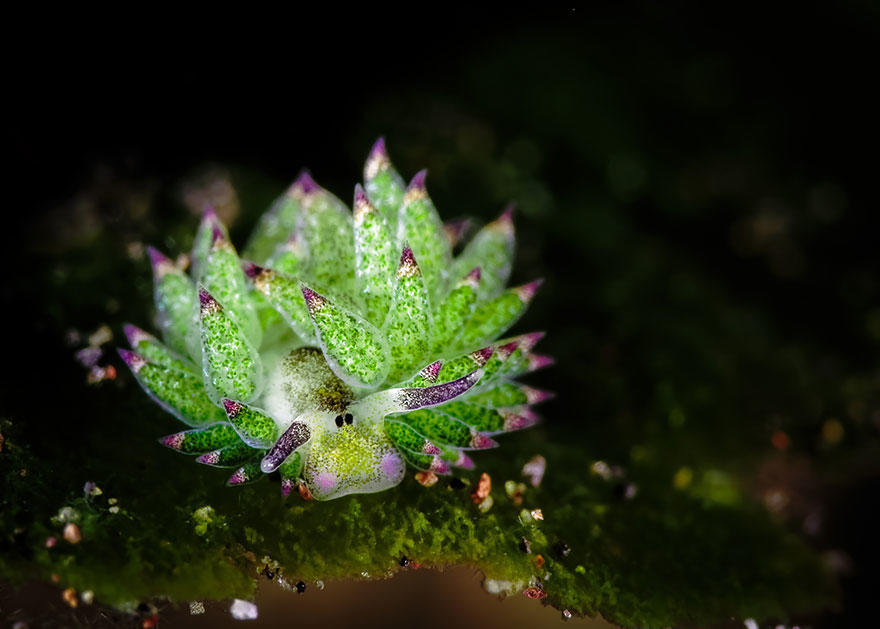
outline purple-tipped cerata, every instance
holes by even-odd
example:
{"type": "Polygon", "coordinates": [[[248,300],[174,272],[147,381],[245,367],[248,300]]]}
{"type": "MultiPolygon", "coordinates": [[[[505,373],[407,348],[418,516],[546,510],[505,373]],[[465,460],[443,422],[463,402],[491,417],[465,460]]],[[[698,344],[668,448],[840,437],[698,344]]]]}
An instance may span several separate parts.
{"type": "MultiPolygon", "coordinates": [[[[551,393],[516,382],[520,377],[553,361],[532,351],[543,334],[513,329],[537,292],[540,280],[509,287],[515,244],[513,205],[480,229],[471,229],[467,218],[445,222],[426,189],[427,169],[405,179],[395,167],[385,137],[379,137],[368,152],[362,181],[336,192],[322,188],[305,169],[276,197],[247,240],[235,242],[213,207],[205,204],[190,252],[166,255],[153,247],[146,248],[153,271],[155,312],[122,327],[131,349],[118,349],[133,377],[123,373],[120,382],[135,381],[159,407],[186,425],[185,429],[158,439],[161,444],[203,464],[230,469],[229,486],[243,486],[268,474],[279,477],[283,494],[318,500],[390,489],[419,471],[419,481],[430,487],[437,475],[475,468],[479,451],[499,446],[493,436],[533,425],[539,419],[530,407],[551,398],[551,393]],[[157,330],[143,324],[154,320],[157,330]]],[[[168,244],[179,239],[176,233],[156,241],[168,244]]]]}

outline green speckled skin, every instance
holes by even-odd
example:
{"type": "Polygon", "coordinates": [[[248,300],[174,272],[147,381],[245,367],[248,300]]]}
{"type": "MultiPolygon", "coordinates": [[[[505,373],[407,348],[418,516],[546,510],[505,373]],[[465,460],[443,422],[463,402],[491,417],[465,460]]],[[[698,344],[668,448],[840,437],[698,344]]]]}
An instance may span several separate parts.
{"type": "Polygon", "coordinates": [[[154,291],[157,319],[161,333],[169,347],[181,354],[188,354],[187,340],[192,324],[193,316],[197,309],[197,297],[194,283],[184,272],[173,266],[170,261],[154,265],[154,291]]]}
{"type": "Polygon", "coordinates": [[[197,459],[199,462],[214,467],[237,467],[245,463],[257,460],[262,456],[262,451],[254,449],[243,442],[239,441],[212,451],[202,455],[197,459]]]}
{"type": "Polygon", "coordinates": [[[262,368],[259,355],[234,320],[229,316],[218,302],[212,301],[210,306],[203,306],[201,310],[201,339],[203,355],[203,368],[207,376],[206,385],[210,397],[218,402],[222,397],[249,402],[255,395],[261,386],[262,376],[262,368]]]}
{"type": "Polygon", "coordinates": [[[444,463],[440,466],[442,460],[440,456],[427,454],[399,447],[399,451],[406,462],[411,466],[419,470],[433,472],[437,474],[449,474],[449,467],[444,463]]]}
{"type": "Polygon", "coordinates": [[[133,326],[129,326],[133,333],[128,334],[130,346],[148,361],[163,366],[184,371],[194,371],[194,366],[191,362],[163,344],[154,337],[133,326]]]}
{"type": "Polygon", "coordinates": [[[478,431],[492,434],[504,431],[504,418],[497,410],[482,406],[478,404],[460,401],[454,401],[444,406],[443,411],[458,419],[478,431]]]}
{"type": "Polygon", "coordinates": [[[461,347],[466,347],[480,344],[509,329],[522,314],[528,304],[528,299],[523,299],[519,288],[510,288],[497,297],[477,306],[471,318],[456,340],[456,344],[461,347]]]}
{"type": "Polygon", "coordinates": [[[225,311],[234,321],[253,345],[259,346],[262,336],[262,331],[257,314],[255,305],[249,294],[245,277],[241,267],[241,261],[231,243],[222,238],[218,238],[209,250],[201,277],[201,283],[215,299],[221,303],[225,311]]]}
{"type": "Polygon", "coordinates": [[[243,253],[247,259],[266,259],[288,238],[295,228],[300,209],[301,189],[297,191],[295,183],[291,188],[277,199],[267,212],[263,214],[253,232],[243,253]]]}
{"type": "MultiPolygon", "coordinates": [[[[298,277],[306,271],[308,262],[308,253],[303,238],[297,236],[295,231],[288,240],[278,245],[272,254],[268,259],[268,265],[274,270],[280,273],[293,277],[298,277]]],[[[263,259],[258,256],[254,256],[250,259],[263,259]]]]}
{"type": "Polygon", "coordinates": [[[425,363],[430,348],[429,342],[432,325],[429,297],[418,265],[409,250],[405,249],[397,273],[397,281],[394,288],[392,304],[383,327],[383,333],[387,336],[391,362],[388,378],[389,382],[398,382],[425,363]]]}
{"type": "Polygon", "coordinates": [[[437,378],[436,383],[450,382],[476,369],[489,364],[484,362],[480,351],[476,351],[452,359],[443,363],[442,367],[437,378]]]}
{"type": "Polygon", "coordinates": [[[211,425],[181,432],[162,438],[162,443],[167,446],[186,454],[201,454],[233,444],[240,440],[235,430],[229,423],[220,422],[211,425]]]}
{"type": "Polygon", "coordinates": [[[471,397],[471,401],[478,404],[495,408],[500,408],[524,405],[529,403],[528,396],[522,385],[511,382],[501,382],[496,386],[482,393],[476,394],[471,397]]]}
{"type": "Polygon", "coordinates": [[[297,450],[283,462],[283,464],[277,469],[282,478],[294,480],[300,477],[304,467],[305,457],[303,453],[297,450]]]}
{"type": "Polygon", "coordinates": [[[279,437],[277,425],[266,413],[259,409],[251,407],[241,403],[234,403],[233,408],[227,407],[227,416],[231,425],[244,442],[255,448],[268,448],[279,437]]]}
{"type": "Polygon", "coordinates": [[[383,215],[357,191],[355,200],[354,223],[357,287],[365,302],[367,319],[377,325],[381,325],[391,305],[392,293],[388,280],[393,275],[397,262],[398,252],[383,215]]]}
{"type": "Polygon", "coordinates": [[[394,225],[397,219],[398,211],[402,203],[405,192],[405,184],[403,179],[393,167],[385,149],[384,140],[380,139],[373,148],[366,161],[363,174],[366,193],[373,204],[382,214],[387,225],[394,225]]]}
{"type": "Polygon", "coordinates": [[[278,469],[286,496],[298,485],[302,494],[320,500],[385,490],[403,481],[406,466],[445,475],[455,468],[473,469],[474,463],[463,451],[496,447],[492,434],[529,427],[539,419],[528,407],[548,396],[509,380],[551,362],[530,353],[539,333],[492,342],[522,315],[538,283],[503,290],[510,273],[513,250],[513,226],[509,210],[480,231],[456,259],[451,250],[463,229],[445,227],[425,188],[426,171],[418,172],[406,189],[380,139],[370,153],[364,171],[364,187],[355,186],[353,212],[304,171],[258,223],[240,260],[224,226],[210,207],[204,210],[191,253],[191,277],[184,272],[185,258],[176,263],[150,248],[163,343],[133,325],[126,328],[126,336],[137,353],[119,350],[144,388],[164,409],[191,426],[208,427],[162,438],[170,448],[200,455],[196,460],[209,466],[236,467],[227,483],[237,487],[278,469]]]}
{"type": "Polygon", "coordinates": [[[136,374],[137,379],[146,392],[162,406],[187,425],[198,426],[225,420],[225,414],[207,397],[202,380],[191,372],[165,367],[147,362],[136,374]]]}
{"type": "Polygon", "coordinates": [[[473,430],[470,426],[438,409],[421,409],[398,416],[397,419],[405,423],[427,438],[441,444],[446,444],[460,448],[470,448],[473,440],[473,430]]]}
{"type": "Polygon", "coordinates": [[[451,253],[448,239],[437,211],[424,188],[411,188],[405,196],[398,220],[398,242],[408,243],[419,263],[426,288],[432,300],[436,300],[446,287],[451,259],[451,253]]]}
{"type": "Polygon", "coordinates": [[[311,343],[315,343],[315,334],[308,308],[299,285],[296,280],[280,272],[267,269],[253,280],[257,291],[265,297],[267,302],[274,308],[299,337],[311,343]]]}
{"type": "Polygon", "coordinates": [[[303,236],[309,255],[308,273],[310,278],[319,283],[337,286],[342,292],[351,293],[354,282],[354,256],[352,216],[350,212],[340,200],[325,190],[321,189],[305,196],[298,226],[298,230],[303,236]]]}
{"type": "Polygon", "coordinates": [[[333,303],[325,298],[319,296],[309,303],[309,308],[322,349],[331,362],[331,366],[342,379],[351,385],[365,387],[375,386],[384,381],[389,369],[388,351],[385,336],[374,326],[361,317],[333,303]]]}
{"type": "Polygon", "coordinates": [[[437,307],[433,317],[434,328],[432,354],[439,356],[448,350],[451,344],[471,318],[478,295],[477,289],[479,280],[472,277],[473,270],[468,275],[461,279],[437,307]]]}
{"type": "Polygon", "coordinates": [[[201,281],[202,275],[209,253],[218,234],[228,241],[229,237],[227,228],[219,219],[212,208],[206,207],[196,233],[191,254],[191,273],[195,282],[201,281]]]}
{"type": "Polygon", "coordinates": [[[375,201],[377,207],[388,221],[392,221],[403,198],[405,187],[403,180],[394,170],[390,169],[379,173],[372,179],[366,180],[366,190],[369,197],[375,201]]]}
{"type": "Polygon", "coordinates": [[[480,266],[482,273],[482,289],[485,296],[492,298],[505,286],[510,275],[514,252],[514,236],[512,223],[508,211],[495,221],[482,228],[466,246],[463,252],[456,258],[452,269],[454,277],[460,277],[476,266],[480,266]]]}
{"type": "Polygon", "coordinates": [[[396,446],[415,452],[426,452],[426,447],[431,449],[432,445],[426,438],[410,426],[394,417],[385,418],[385,430],[389,437],[396,446]]]}

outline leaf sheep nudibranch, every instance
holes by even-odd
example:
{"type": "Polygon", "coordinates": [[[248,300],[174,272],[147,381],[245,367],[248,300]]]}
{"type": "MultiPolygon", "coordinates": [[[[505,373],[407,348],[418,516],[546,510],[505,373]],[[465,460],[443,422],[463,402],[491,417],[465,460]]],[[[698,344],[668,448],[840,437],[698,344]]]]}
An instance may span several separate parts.
{"type": "Polygon", "coordinates": [[[304,172],[261,218],[240,258],[216,212],[206,208],[194,240],[189,274],[156,249],[149,248],[160,339],[131,324],[124,327],[131,348],[118,351],[147,395],[190,428],[161,438],[159,442],[208,466],[236,468],[226,483],[239,486],[277,471],[286,496],[299,484],[304,494],[320,500],[384,490],[401,483],[407,466],[441,475],[475,466],[466,452],[498,447],[492,436],[529,427],[540,420],[531,407],[552,396],[513,379],[552,363],[552,359],[531,352],[544,333],[530,333],[497,341],[522,315],[540,285],[540,280],[506,289],[515,249],[511,207],[477,233],[458,255],[453,254],[467,222],[443,223],[426,189],[427,171],[419,171],[407,186],[394,168],[381,138],[370,152],[364,170],[364,185],[355,185],[353,212],[304,172]]]}

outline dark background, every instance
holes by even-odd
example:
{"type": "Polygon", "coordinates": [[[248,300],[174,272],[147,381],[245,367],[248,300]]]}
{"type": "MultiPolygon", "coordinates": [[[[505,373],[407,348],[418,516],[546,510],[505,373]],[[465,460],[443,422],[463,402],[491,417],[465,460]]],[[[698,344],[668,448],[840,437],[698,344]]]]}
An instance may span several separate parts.
{"type": "MultiPolygon", "coordinates": [[[[548,279],[527,321],[550,329],[547,349],[560,363],[541,383],[560,392],[549,412],[553,437],[585,430],[595,456],[624,457],[634,443],[664,443],[672,462],[719,466],[739,475],[761,501],[774,430],[784,430],[793,442],[781,472],[797,504],[779,517],[796,531],[814,510],[823,513],[823,527],[811,542],[848,558],[841,609],[813,621],[846,624],[872,609],[867,571],[877,558],[876,519],[880,283],[876,181],[879,102],[875,93],[880,22],[876,4],[852,2],[825,8],[774,9],[740,4],[707,12],[694,6],[635,4],[543,10],[371,10],[249,16],[205,14],[194,20],[172,15],[29,16],[10,20],[4,49],[3,144],[8,157],[4,219],[9,265],[2,295],[10,319],[2,403],[9,414],[24,413],[53,384],[76,373],[44,282],[60,259],[89,250],[84,220],[125,238],[136,231],[146,242],[160,238],[162,222],[181,214],[180,182],[209,163],[229,167],[267,203],[305,165],[321,183],[347,201],[372,140],[385,133],[392,157],[406,177],[427,165],[430,189],[444,219],[467,214],[490,220],[511,197],[519,202],[520,251],[513,280],[548,279]],[[134,190],[150,197],[156,224],[142,222],[120,199],[134,190]],[[843,424],[844,438],[829,444],[822,431],[830,417],[843,424]],[[84,215],[76,207],[82,197],[93,203],[84,215]]],[[[52,430],[73,435],[63,417],[80,381],[61,385],[47,412],[52,430]]],[[[103,287],[91,287],[97,297],[82,302],[81,321],[105,318],[103,287]]],[[[232,232],[241,241],[263,206],[244,209],[232,232]]]]}

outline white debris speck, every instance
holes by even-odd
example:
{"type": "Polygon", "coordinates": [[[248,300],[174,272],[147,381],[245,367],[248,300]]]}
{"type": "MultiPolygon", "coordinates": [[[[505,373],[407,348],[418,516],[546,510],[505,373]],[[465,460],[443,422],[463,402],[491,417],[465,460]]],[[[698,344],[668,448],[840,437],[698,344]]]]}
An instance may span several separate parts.
{"type": "Polygon", "coordinates": [[[603,479],[607,481],[611,479],[612,475],[611,469],[606,462],[600,460],[593,463],[591,467],[591,471],[603,479]]]}
{"type": "Polygon", "coordinates": [[[323,590],[325,586],[324,582],[321,580],[319,580],[315,582],[315,584],[318,590],[323,590]]]}
{"type": "Polygon", "coordinates": [[[751,618],[749,618],[744,620],[744,626],[748,629],[759,629],[759,626],[755,620],[751,618]]]}
{"type": "Polygon", "coordinates": [[[205,613],[205,608],[204,604],[200,601],[193,601],[189,603],[189,611],[191,615],[200,615],[205,613]]]}
{"type": "Polygon", "coordinates": [[[94,592],[91,590],[84,590],[80,595],[81,600],[84,604],[89,605],[93,603],[94,599],[94,592]]]}
{"type": "Polygon", "coordinates": [[[239,599],[235,599],[230,608],[230,613],[235,620],[253,620],[258,618],[258,608],[254,603],[239,599]]]}

